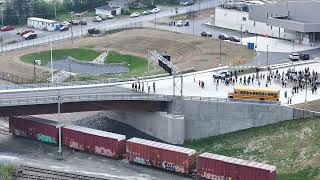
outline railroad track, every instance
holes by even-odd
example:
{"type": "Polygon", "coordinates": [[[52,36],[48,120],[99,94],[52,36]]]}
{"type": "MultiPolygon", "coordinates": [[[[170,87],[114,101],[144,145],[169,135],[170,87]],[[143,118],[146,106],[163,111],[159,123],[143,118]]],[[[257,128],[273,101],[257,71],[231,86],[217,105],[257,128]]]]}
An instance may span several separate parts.
{"type": "Polygon", "coordinates": [[[19,177],[28,179],[33,180],[109,180],[111,179],[104,178],[100,178],[91,176],[75,174],[74,173],[70,173],[59,171],[51,170],[40,168],[29,166],[21,165],[18,172],[16,176],[19,177]]]}
{"type": "Polygon", "coordinates": [[[12,135],[9,131],[10,130],[4,127],[0,127],[0,134],[5,135],[9,135],[7,136],[12,135]]]}

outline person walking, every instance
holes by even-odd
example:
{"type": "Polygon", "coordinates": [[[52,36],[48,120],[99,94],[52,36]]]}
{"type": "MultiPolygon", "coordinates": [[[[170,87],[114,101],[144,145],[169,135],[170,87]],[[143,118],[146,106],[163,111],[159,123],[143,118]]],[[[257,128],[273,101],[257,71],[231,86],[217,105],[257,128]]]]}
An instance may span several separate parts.
{"type": "Polygon", "coordinates": [[[156,87],[155,82],[153,82],[153,86],[154,94],[156,91],[156,87]]]}

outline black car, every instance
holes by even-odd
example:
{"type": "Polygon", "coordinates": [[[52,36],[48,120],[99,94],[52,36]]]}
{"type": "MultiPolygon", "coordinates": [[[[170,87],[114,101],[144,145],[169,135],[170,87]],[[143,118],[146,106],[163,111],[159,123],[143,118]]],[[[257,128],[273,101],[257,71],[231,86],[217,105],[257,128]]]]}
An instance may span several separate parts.
{"type": "Polygon", "coordinates": [[[37,38],[37,34],[35,33],[30,33],[25,36],[25,40],[37,39],[35,38],[37,38]]]}
{"type": "Polygon", "coordinates": [[[302,60],[309,60],[310,59],[310,55],[306,53],[300,53],[299,55],[299,59],[302,60]]]}
{"type": "Polygon", "coordinates": [[[78,23],[81,25],[87,25],[87,21],[82,20],[78,23]]]}
{"type": "Polygon", "coordinates": [[[231,38],[229,36],[222,34],[221,33],[218,37],[219,39],[224,40],[229,40],[231,38]]]}
{"type": "Polygon", "coordinates": [[[209,32],[207,32],[203,31],[202,33],[201,31],[201,36],[204,37],[212,37],[212,34],[209,32]]]}
{"type": "Polygon", "coordinates": [[[235,36],[231,36],[229,40],[233,42],[240,42],[240,39],[239,38],[235,36]]]}

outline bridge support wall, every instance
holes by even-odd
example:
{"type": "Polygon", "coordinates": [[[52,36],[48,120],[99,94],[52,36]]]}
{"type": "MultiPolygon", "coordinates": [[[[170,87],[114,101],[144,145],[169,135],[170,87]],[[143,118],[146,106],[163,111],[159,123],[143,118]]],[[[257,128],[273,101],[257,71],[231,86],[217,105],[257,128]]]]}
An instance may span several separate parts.
{"type": "Polygon", "coordinates": [[[185,123],[184,116],[180,115],[176,115],[168,114],[165,112],[130,112],[110,111],[106,111],[106,116],[111,119],[112,119],[131,125],[137,129],[157,138],[170,143],[177,144],[182,144],[185,139],[185,123]]]}

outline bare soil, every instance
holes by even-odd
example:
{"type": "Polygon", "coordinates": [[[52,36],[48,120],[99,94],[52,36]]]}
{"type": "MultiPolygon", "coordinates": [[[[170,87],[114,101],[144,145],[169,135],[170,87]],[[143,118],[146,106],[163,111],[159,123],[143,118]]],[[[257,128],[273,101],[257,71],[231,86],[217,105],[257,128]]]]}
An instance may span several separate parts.
{"type": "MultiPolygon", "coordinates": [[[[105,51],[109,49],[143,57],[147,57],[148,50],[156,50],[159,52],[166,52],[170,54],[175,64],[182,69],[187,69],[194,68],[194,70],[203,70],[219,66],[219,53],[220,51],[219,40],[209,39],[173,32],[150,29],[135,29],[98,37],[84,37],[73,41],[69,40],[54,43],[54,49],[85,47],[92,47],[99,51],[105,51]]],[[[32,47],[17,51],[9,52],[0,57],[0,72],[9,72],[16,75],[32,79],[33,77],[33,66],[20,61],[20,57],[26,54],[50,50],[49,45],[44,45],[37,47],[32,47]]],[[[229,65],[230,62],[237,64],[246,60],[254,56],[255,53],[244,46],[227,42],[222,42],[222,65],[229,65]]],[[[45,67],[37,67],[37,74],[45,74],[49,70],[45,67]]]]}

